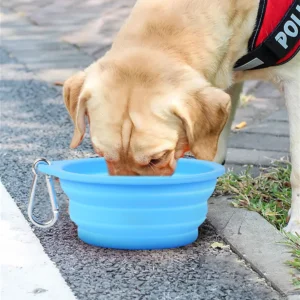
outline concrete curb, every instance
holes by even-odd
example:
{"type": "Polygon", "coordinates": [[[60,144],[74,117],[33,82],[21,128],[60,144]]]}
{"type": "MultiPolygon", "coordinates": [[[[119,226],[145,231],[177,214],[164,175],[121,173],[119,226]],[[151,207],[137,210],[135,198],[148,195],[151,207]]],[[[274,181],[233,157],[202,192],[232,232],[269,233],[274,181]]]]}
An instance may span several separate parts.
{"type": "Polygon", "coordinates": [[[295,300],[300,299],[300,291],[295,290],[291,282],[292,281],[291,268],[284,263],[292,258],[288,248],[284,245],[280,243],[285,240],[282,234],[277,230],[261,216],[257,213],[244,209],[239,209],[235,208],[231,205],[231,201],[229,197],[213,197],[209,201],[208,221],[215,227],[217,231],[222,237],[231,247],[234,251],[249,263],[253,269],[268,281],[272,287],[291,300],[295,300]]]}

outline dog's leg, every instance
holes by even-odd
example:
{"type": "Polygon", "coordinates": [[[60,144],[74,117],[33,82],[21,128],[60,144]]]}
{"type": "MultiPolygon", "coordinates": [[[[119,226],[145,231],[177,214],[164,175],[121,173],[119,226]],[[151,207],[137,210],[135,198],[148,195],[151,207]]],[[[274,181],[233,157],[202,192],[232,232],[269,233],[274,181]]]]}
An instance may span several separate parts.
{"type": "Polygon", "coordinates": [[[283,83],[283,89],[288,111],[289,118],[290,136],[290,145],[292,168],[291,178],[292,194],[292,198],[290,214],[290,219],[287,226],[285,227],[285,231],[300,234],[300,91],[299,82],[297,76],[293,79],[290,79],[283,83]]]}
{"type": "Polygon", "coordinates": [[[218,150],[215,158],[214,161],[224,164],[226,159],[228,140],[231,129],[232,124],[238,105],[243,85],[243,83],[236,83],[227,91],[229,95],[230,93],[231,99],[231,112],[226,124],[219,138],[218,145],[218,150]]]}

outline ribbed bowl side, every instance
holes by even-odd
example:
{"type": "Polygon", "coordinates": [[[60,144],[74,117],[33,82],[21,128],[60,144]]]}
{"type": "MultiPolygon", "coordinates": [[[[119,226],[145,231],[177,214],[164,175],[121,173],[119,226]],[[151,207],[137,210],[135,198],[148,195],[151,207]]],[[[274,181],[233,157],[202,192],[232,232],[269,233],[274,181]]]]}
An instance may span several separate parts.
{"type": "Polygon", "coordinates": [[[122,249],[155,249],[179,247],[193,242],[198,237],[198,228],[206,218],[207,210],[207,201],[215,188],[216,180],[194,183],[173,185],[141,186],[117,185],[107,185],[83,183],[61,180],[61,187],[70,199],[70,217],[78,226],[78,234],[80,239],[87,243],[98,246],[122,249]]]}

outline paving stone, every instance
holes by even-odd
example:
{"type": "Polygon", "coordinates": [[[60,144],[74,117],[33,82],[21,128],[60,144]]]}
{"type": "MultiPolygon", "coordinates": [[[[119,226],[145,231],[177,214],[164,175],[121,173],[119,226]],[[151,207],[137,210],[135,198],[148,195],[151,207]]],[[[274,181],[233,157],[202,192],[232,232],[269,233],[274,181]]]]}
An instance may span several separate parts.
{"type": "Polygon", "coordinates": [[[282,96],[279,91],[273,84],[264,82],[263,84],[259,84],[252,92],[253,95],[257,98],[265,98],[270,99],[277,98],[281,98],[282,96]]]}
{"type": "Polygon", "coordinates": [[[279,122],[269,121],[271,122],[266,122],[258,124],[253,125],[245,128],[240,131],[242,132],[253,133],[257,133],[269,135],[282,136],[288,137],[289,135],[289,126],[288,122],[279,122]]]}
{"type": "MultiPolygon", "coordinates": [[[[32,43],[46,43],[45,36],[44,37],[41,35],[22,35],[24,36],[18,35],[12,35],[10,36],[5,36],[1,41],[2,45],[5,46],[6,41],[15,42],[17,43],[20,42],[24,41],[29,44],[32,43]]],[[[56,40],[58,39],[57,35],[53,35],[53,36],[50,35],[46,38],[49,40],[56,40]]]]}
{"type": "Polygon", "coordinates": [[[112,43],[114,37],[129,14],[131,9],[135,2],[135,0],[131,0],[126,2],[127,3],[122,2],[123,6],[120,4],[114,8],[113,7],[110,11],[103,14],[96,19],[80,29],[79,31],[64,37],[63,39],[68,42],[75,44],[84,49],[88,54],[92,55],[97,58],[101,49],[105,49],[109,47],[112,43]],[[97,43],[93,43],[93,41],[97,41],[97,43]]]}
{"type": "Polygon", "coordinates": [[[275,160],[279,160],[283,158],[288,159],[289,153],[287,152],[272,151],[268,151],[249,149],[243,149],[229,148],[227,153],[226,162],[228,164],[245,165],[268,166],[275,160]]]}
{"type": "Polygon", "coordinates": [[[106,1],[100,0],[96,3],[92,3],[86,0],[82,6],[82,1],[60,1],[60,3],[56,2],[46,7],[33,12],[29,16],[33,21],[40,25],[51,25],[55,24],[54,20],[57,22],[62,22],[66,21],[70,23],[78,24],[78,21],[84,18],[90,19],[100,18],[108,12],[117,8],[126,1],[106,1]],[[82,12],[81,14],[78,12],[82,12]],[[68,18],[65,17],[68,16],[68,18]]]}
{"type": "Polygon", "coordinates": [[[77,72],[77,71],[82,68],[76,67],[77,68],[73,67],[63,69],[53,65],[52,68],[42,69],[37,69],[34,71],[37,76],[42,80],[46,81],[47,82],[53,83],[57,81],[59,82],[63,82],[69,78],[71,76],[77,72]]]}
{"type": "Polygon", "coordinates": [[[269,116],[266,120],[269,121],[287,122],[288,122],[288,115],[287,110],[281,110],[279,111],[278,111],[269,116]]]}
{"type": "Polygon", "coordinates": [[[244,82],[243,87],[242,93],[248,95],[246,94],[251,94],[258,86],[259,85],[261,84],[261,81],[253,80],[249,81],[244,82]]]}
{"type": "Polygon", "coordinates": [[[2,2],[1,0],[0,13],[1,11],[1,18],[0,20],[1,24],[6,25],[5,27],[9,25],[12,27],[16,28],[20,28],[23,24],[26,28],[29,24],[33,24],[27,19],[26,20],[24,13],[19,12],[11,9],[12,8],[5,7],[2,2]]]}
{"type": "Polygon", "coordinates": [[[27,0],[2,0],[1,3],[4,7],[11,8],[12,8],[15,10],[27,12],[28,11],[32,8],[36,9],[36,8],[45,6],[51,2],[54,0],[51,0],[27,0]]]}
{"type": "MultiPolygon", "coordinates": [[[[18,11],[27,16],[31,13],[35,11],[36,11],[38,5],[35,3],[26,3],[22,4],[19,4],[18,7],[18,11]]],[[[42,0],[42,6],[46,6],[47,5],[47,1],[48,3],[52,0],[42,0]]]]}
{"type": "Polygon", "coordinates": [[[87,67],[90,64],[83,61],[75,61],[71,60],[69,61],[59,60],[51,62],[52,61],[38,62],[37,63],[31,62],[27,63],[24,59],[25,64],[29,67],[34,71],[39,70],[43,70],[45,71],[53,69],[61,70],[66,69],[75,69],[79,70],[87,67]]]}
{"type": "Polygon", "coordinates": [[[279,137],[271,135],[259,134],[255,134],[239,132],[240,133],[233,133],[230,138],[229,143],[229,147],[231,148],[252,149],[270,151],[289,152],[289,137],[279,137]]]}
{"type": "MultiPolygon", "coordinates": [[[[13,35],[9,34],[8,32],[4,32],[4,39],[2,39],[2,44],[10,53],[13,56],[24,62],[31,69],[36,71],[44,80],[52,82],[55,81],[63,81],[80,69],[83,69],[93,62],[93,58],[87,55],[72,45],[58,40],[58,33],[49,28],[45,30],[29,23],[23,29],[22,26],[16,30],[13,35]]],[[[12,14],[8,14],[5,20],[15,20],[15,18],[20,17],[13,13],[12,14]]]]}
{"type": "Polygon", "coordinates": [[[87,62],[89,65],[93,61],[91,57],[87,56],[83,53],[80,52],[74,48],[75,49],[52,50],[42,50],[36,49],[31,51],[13,50],[11,52],[14,56],[18,57],[27,63],[31,63],[35,64],[42,63],[63,62],[75,62],[73,63],[87,62]]]}
{"type": "Polygon", "coordinates": [[[78,49],[74,48],[75,47],[71,45],[63,42],[56,41],[50,42],[52,41],[45,41],[41,42],[29,43],[25,40],[22,40],[18,41],[7,41],[5,42],[5,46],[12,51],[22,51],[26,52],[37,51],[47,51],[45,52],[52,51],[72,50],[73,52],[75,50],[78,54],[78,49]]]}
{"type": "Polygon", "coordinates": [[[62,26],[56,25],[49,27],[42,28],[32,24],[29,26],[23,27],[19,27],[15,28],[10,26],[10,24],[5,24],[8,26],[4,27],[5,31],[1,33],[3,36],[8,37],[12,35],[31,38],[32,37],[38,37],[43,38],[43,40],[47,41],[48,37],[52,37],[51,38],[55,37],[55,40],[59,40],[61,35],[65,34],[69,31],[72,31],[77,29],[78,28],[74,24],[62,26]],[[47,39],[44,38],[47,36],[47,39]]]}

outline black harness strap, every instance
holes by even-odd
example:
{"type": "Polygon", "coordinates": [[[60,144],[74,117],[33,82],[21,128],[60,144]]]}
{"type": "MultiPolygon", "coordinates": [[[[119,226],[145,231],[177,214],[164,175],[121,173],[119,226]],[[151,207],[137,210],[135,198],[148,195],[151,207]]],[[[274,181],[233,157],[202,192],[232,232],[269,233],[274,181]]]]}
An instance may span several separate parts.
{"type": "MultiPolygon", "coordinates": [[[[277,62],[288,54],[299,41],[300,35],[300,0],[295,0],[283,18],[275,29],[262,44],[238,60],[234,67],[234,71],[245,70],[252,70],[265,68],[277,65],[277,62]],[[279,43],[284,33],[285,42],[279,43]],[[286,28],[288,28],[292,34],[285,34],[286,28]],[[288,27],[291,25],[290,21],[294,24],[292,27],[288,27]]],[[[249,41],[249,48],[253,49],[258,30],[260,30],[261,22],[255,28],[254,36],[253,34],[249,41]]],[[[299,50],[299,46],[293,55],[282,63],[289,61],[292,57],[296,55],[299,50]]],[[[263,15],[264,13],[262,6],[259,10],[263,15]]],[[[261,1],[265,4],[265,0],[261,1]]]]}

